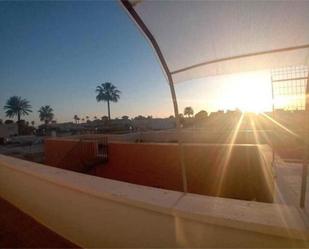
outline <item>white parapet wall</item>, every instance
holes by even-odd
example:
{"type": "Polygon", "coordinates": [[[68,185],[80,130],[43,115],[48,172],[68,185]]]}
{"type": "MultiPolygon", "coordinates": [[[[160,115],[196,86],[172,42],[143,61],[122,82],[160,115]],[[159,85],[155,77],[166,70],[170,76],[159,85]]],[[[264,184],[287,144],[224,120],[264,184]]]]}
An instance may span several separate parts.
{"type": "Polygon", "coordinates": [[[306,217],[297,208],[274,204],[269,204],[195,195],[142,186],[86,175],[0,155],[0,197],[6,200],[47,227],[65,238],[82,247],[230,247],[308,247],[309,232],[306,217]]]}

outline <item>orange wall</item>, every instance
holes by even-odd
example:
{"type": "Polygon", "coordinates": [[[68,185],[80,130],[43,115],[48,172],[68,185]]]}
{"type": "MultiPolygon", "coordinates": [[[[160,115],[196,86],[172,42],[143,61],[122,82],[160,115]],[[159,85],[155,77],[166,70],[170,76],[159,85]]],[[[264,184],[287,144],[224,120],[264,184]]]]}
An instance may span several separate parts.
{"type": "MultiPolygon", "coordinates": [[[[188,191],[194,193],[216,196],[229,197],[248,200],[255,200],[268,202],[272,201],[272,180],[271,175],[270,162],[265,162],[261,160],[257,146],[251,145],[234,145],[231,150],[225,145],[187,144],[184,147],[186,167],[188,178],[188,191]],[[230,150],[230,159],[227,161],[227,156],[230,150]],[[270,187],[266,184],[268,180],[270,187]]],[[[180,162],[179,161],[177,144],[125,143],[110,143],[108,146],[108,164],[96,166],[92,171],[92,174],[108,178],[144,185],[174,190],[182,191],[182,183],[180,162]]],[[[87,144],[80,145],[76,142],[62,140],[48,140],[45,142],[46,164],[54,166],[78,171],[82,171],[82,167],[84,159],[92,160],[95,154],[94,143],[87,142],[87,144]],[[76,147],[90,147],[82,152],[71,153],[74,142],[76,147]]]]}
{"type": "Polygon", "coordinates": [[[84,141],[81,143],[76,140],[61,140],[49,139],[44,142],[45,159],[45,164],[56,167],[75,171],[82,172],[85,170],[85,162],[91,160],[95,157],[97,149],[95,143],[86,141],[84,141]]]}

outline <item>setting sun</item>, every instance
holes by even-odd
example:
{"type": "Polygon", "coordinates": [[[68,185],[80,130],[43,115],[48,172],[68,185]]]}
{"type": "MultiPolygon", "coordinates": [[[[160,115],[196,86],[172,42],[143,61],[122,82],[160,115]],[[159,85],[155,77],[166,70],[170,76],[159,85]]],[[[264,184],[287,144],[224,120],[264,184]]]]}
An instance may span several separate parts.
{"type": "Polygon", "coordinates": [[[237,108],[244,112],[256,112],[256,113],[265,111],[270,110],[272,101],[271,96],[271,84],[269,74],[265,72],[251,72],[253,73],[248,73],[231,76],[229,80],[231,85],[231,100],[235,103],[231,103],[237,108]]]}
{"type": "Polygon", "coordinates": [[[261,71],[257,72],[254,72],[214,77],[207,79],[201,79],[192,81],[191,84],[181,84],[177,85],[177,90],[179,93],[179,100],[181,107],[190,105],[196,110],[206,110],[209,112],[220,110],[232,110],[239,109],[244,112],[254,112],[258,113],[260,112],[271,111],[272,107],[272,99],[270,73],[267,71],[261,71]]]}

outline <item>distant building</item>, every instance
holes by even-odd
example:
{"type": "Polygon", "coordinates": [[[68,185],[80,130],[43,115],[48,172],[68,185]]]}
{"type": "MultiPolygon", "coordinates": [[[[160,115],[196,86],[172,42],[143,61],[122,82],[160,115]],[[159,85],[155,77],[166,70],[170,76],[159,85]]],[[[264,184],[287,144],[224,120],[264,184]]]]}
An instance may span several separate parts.
{"type": "Polygon", "coordinates": [[[220,116],[225,114],[223,110],[219,110],[215,112],[211,112],[209,116],[211,118],[216,117],[220,115],[220,116]]]}
{"type": "Polygon", "coordinates": [[[52,133],[56,132],[56,134],[64,134],[71,135],[71,133],[79,129],[80,129],[80,127],[72,122],[66,122],[64,123],[59,123],[43,124],[38,127],[38,134],[43,135],[52,135],[52,133]]]}
{"type": "Polygon", "coordinates": [[[15,123],[11,123],[9,124],[0,124],[0,139],[9,138],[9,137],[14,136],[18,134],[18,125],[15,123]]]}
{"type": "Polygon", "coordinates": [[[176,125],[175,118],[147,118],[145,119],[136,119],[133,121],[133,125],[135,129],[144,130],[159,130],[172,129],[176,127],[176,125]]]}

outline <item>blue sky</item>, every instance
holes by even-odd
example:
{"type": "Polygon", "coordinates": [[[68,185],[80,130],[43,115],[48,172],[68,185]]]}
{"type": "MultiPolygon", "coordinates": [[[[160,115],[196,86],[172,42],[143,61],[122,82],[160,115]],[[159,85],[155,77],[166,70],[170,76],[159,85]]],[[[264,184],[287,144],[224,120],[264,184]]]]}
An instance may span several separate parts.
{"type": "MultiPolygon", "coordinates": [[[[10,96],[17,95],[29,100],[33,107],[33,113],[25,119],[38,121],[37,111],[41,105],[50,104],[54,110],[57,122],[71,121],[75,113],[83,118],[87,115],[91,117],[107,115],[106,103],[96,103],[94,88],[100,83],[109,81],[116,85],[122,92],[120,102],[111,105],[112,117],[144,115],[152,115],[156,117],[163,117],[173,114],[172,104],[169,89],[160,67],[149,45],[122,9],[117,2],[105,1],[25,2],[0,2],[0,118],[5,119],[4,111],[2,107],[10,96]]],[[[197,111],[204,109],[210,111],[227,108],[235,108],[237,104],[233,103],[233,98],[238,98],[239,92],[233,97],[222,95],[222,88],[227,89],[228,77],[216,79],[198,80],[191,84],[180,84],[176,86],[181,111],[187,105],[191,105],[197,111]]],[[[260,75],[264,85],[268,90],[267,73],[260,75]]]]}

